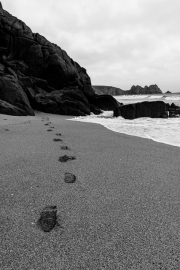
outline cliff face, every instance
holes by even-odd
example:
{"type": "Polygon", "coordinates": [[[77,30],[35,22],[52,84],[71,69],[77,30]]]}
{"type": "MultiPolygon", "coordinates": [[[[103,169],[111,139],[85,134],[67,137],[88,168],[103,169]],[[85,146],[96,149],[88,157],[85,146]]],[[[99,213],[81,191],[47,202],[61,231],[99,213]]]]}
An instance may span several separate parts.
{"type": "MultiPolygon", "coordinates": [[[[50,42],[44,37],[39,34],[33,32],[25,23],[13,16],[3,9],[0,2],[0,102],[0,113],[14,114],[19,115],[34,115],[34,109],[51,113],[75,115],[84,115],[89,114],[91,110],[108,109],[107,106],[101,106],[99,101],[101,97],[96,96],[91,84],[91,80],[87,73],[85,68],[81,67],[78,63],[68,56],[66,52],[56,45],[50,42]]],[[[116,106],[114,99],[113,104],[116,106]]]]}
{"type": "Polygon", "coordinates": [[[93,86],[95,93],[100,95],[102,94],[119,95],[132,95],[149,94],[162,94],[162,92],[156,84],[155,85],[145,86],[144,88],[140,86],[135,86],[133,85],[130,90],[125,91],[119,88],[108,86],[93,86]]]}

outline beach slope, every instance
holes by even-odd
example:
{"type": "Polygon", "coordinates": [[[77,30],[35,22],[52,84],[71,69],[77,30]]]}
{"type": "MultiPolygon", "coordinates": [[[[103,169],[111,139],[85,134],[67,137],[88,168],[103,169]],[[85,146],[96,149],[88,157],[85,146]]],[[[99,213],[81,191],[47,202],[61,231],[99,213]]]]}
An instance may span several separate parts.
{"type": "Polygon", "coordinates": [[[180,148],[154,142],[150,140],[113,132],[100,125],[66,120],[71,118],[69,117],[35,112],[36,117],[20,117],[0,115],[0,136],[1,140],[0,149],[0,162],[1,166],[0,175],[0,237],[1,241],[0,250],[0,269],[99,269],[180,269],[180,148]],[[58,225],[50,232],[44,232],[37,223],[42,209],[47,206],[57,206],[58,225]],[[76,176],[76,181],[68,184],[64,181],[66,172],[76,176]],[[58,159],[64,155],[75,158],[63,163],[58,159]]]}

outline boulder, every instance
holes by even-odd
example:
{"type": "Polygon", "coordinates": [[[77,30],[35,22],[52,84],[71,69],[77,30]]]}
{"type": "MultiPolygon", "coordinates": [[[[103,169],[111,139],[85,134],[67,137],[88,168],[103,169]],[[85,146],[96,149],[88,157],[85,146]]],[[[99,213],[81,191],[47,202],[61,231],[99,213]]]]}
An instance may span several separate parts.
{"type": "Polygon", "coordinates": [[[90,110],[89,106],[88,101],[81,91],[76,89],[65,89],[61,91],[52,91],[51,93],[43,94],[38,94],[34,96],[34,109],[48,113],[58,114],[65,115],[84,116],[90,114],[90,110]]]}
{"type": "Polygon", "coordinates": [[[174,117],[180,117],[180,106],[178,106],[173,103],[170,105],[169,106],[169,110],[168,108],[169,112],[169,117],[173,118],[174,117]]]}
{"type": "Polygon", "coordinates": [[[14,106],[11,104],[7,102],[0,99],[0,114],[12,115],[17,116],[27,116],[27,115],[25,111],[21,109],[16,106],[14,106]]]}
{"type": "Polygon", "coordinates": [[[95,95],[88,98],[88,99],[90,103],[91,104],[95,105],[98,108],[102,110],[115,110],[120,105],[118,101],[111,96],[109,95],[96,95],[98,94],[95,95]]]}
{"type": "Polygon", "coordinates": [[[22,109],[18,111],[24,111],[23,115],[34,115],[34,112],[31,107],[28,99],[27,96],[20,85],[18,81],[14,76],[10,75],[6,74],[8,75],[0,76],[0,99],[6,101],[6,102],[15,106],[20,109],[22,109]]]}
{"type": "Polygon", "coordinates": [[[173,103],[170,105],[169,106],[169,110],[173,110],[180,109],[180,107],[176,105],[173,103]]]}
{"type": "Polygon", "coordinates": [[[102,113],[103,111],[96,106],[92,104],[90,104],[90,110],[93,114],[98,115],[102,113]]]}
{"type": "Polygon", "coordinates": [[[122,116],[123,118],[128,119],[133,119],[141,117],[160,118],[168,117],[167,116],[167,108],[166,104],[162,101],[158,101],[148,102],[144,102],[131,104],[120,106],[114,110],[114,117],[122,116]]]}

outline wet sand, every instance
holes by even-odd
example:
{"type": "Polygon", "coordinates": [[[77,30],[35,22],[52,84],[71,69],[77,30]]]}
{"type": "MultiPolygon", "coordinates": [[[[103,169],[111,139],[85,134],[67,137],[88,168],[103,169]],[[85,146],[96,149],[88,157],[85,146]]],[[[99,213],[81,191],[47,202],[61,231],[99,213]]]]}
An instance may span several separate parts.
{"type": "Polygon", "coordinates": [[[0,269],[58,269],[99,269],[134,269],[180,269],[180,148],[154,142],[149,140],[113,132],[100,125],[65,120],[71,117],[37,113],[35,117],[16,117],[0,115],[0,167],[0,242],[0,269]],[[55,226],[53,230],[45,233],[37,224],[42,209],[49,205],[57,206],[58,222],[61,226],[55,226]],[[76,181],[72,183],[65,183],[64,178],[66,173],[70,173],[76,176],[76,181]],[[76,158],[60,163],[59,158],[64,155],[76,158]]]}

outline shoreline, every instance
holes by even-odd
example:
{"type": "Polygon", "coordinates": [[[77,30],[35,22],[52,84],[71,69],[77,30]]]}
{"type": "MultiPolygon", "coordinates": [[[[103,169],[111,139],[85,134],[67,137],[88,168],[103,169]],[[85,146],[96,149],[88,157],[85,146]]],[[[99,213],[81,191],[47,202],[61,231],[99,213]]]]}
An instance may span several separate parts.
{"type": "Polygon", "coordinates": [[[135,135],[127,134],[128,133],[119,132],[115,130],[111,129],[103,124],[94,122],[88,122],[76,120],[73,119],[77,117],[75,116],[69,116],[63,115],[49,114],[37,111],[35,111],[35,116],[12,116],[10,115],[0,114],[0,126],[12,125],[25,123],[36,120],[36,116],[37,117],[41,115],[50,115],[55,117],[56,115],[56,118],[60,116],[60,117],[64,117],[65,120],[79,122],[90,124],[95,124],[100,125],[105,128],[113,132],[124,135],[137,138],[148,140],[165,145],[171,146],[179,148],[180,146],[174,144],[170,144],[165,142],[162,142],[152,138],[146,138],[135,135]],[[7,121],[2,121],[5,119],[7,121]],[[72,118],[69,118],[70,117],[72,118]]]}
{"type": "MultiPolygon", "coordinates": [[[[126,134],[128,133],[119,132],[115,130],[111,129],[108,127],[100,123],[91,122],[79,121],[79,122],[91,124],[95,124],[100,125],[103,127],[104,127],[109,130],[116,133],[123,134],[127,136],[134,137],[147,140],[150,140],[156,143],[164,144],[170,146],[176,147],[179,148],[180,146],[179,144],[179,146],[174,144],[170,144],[165,142],[162,142],[152,138],[148,138],[147,136],[147,138],[136,135],[126,134]]],[[[73,121],[77,121],[79,120],[73,120],[73,117],[72,119],[66,119],[68,120],[73,121]]]]}
{"type": "Polygon", "coordinates": [[[160,264],[165,267],[179,267],[180,229],[179,207],[180,185],[179,180],[180,148],[129,135],[113,132],[100,125],[65,120],[70,117],[41,113],[32,121],[8,125],[8,131],[3,130],[7,127],[0,125],[1,139],[1,170],[0,174],[1,182],[1,203],[0,212],[2,219],[0,232],[2,241],[1,251],[3,259],[1,269],[23,269],[24,265],[29,269],[64,269],[102,269],[130,269],[130,267],[148,269],[152,269],[160,264]],[[49,233],[42,232],[36,225],[41,210],[48,205],[57,205],[59,221],[63,228],[57,227],[49,233]],[[76,181],[72,184],[64,183],[64,176],[66,172],[76,175],[76,181]],[[57,159],[64,154],[77,158],[62,164],[57,159]],[[58,142],[52,140],[57,137],[55,133],[60,133],[62,141],[58,142]],[[68,146],[69,150],[61,150],[61,145],[68,146]],[[50,126],[54,128],[48,133],[50,126]],[[47,121],[52,123],[46,126],[47,121]]]}
{"type": "MultiPolygon", "coordinates": [[[[106,128],[111,131],[129,136],[136,137],[144,139],[146,139],[159,143],[176,147],[180,148],[180,143],[178,142],[179,143],[168,142],[161,140],[161,141],[146,134],[146,137],[139,134],[138,135],[132,134],[131,135],[132,131],[125,132],[127,131],[118,131],[117,128],[122,127],[124,127],[119,125],[122,124],[122,125],[124,124],[120,122],[120,119],[116,124],[117,127],[113,127],[115,126],[115,124],[110,123],[110,127],[108,122],[101,122],[105,119],[103,118],[107,119],[106,121],[110,120],[113,118],[106,116],[105,117],[97,118],[88,118],[84,117],[79,117],[79,119],[66,119],[69,120],[76,121],[86,123],[91,123],[98,124],[106,128]],[[83,118],[84,118],[86,119],[84,120],[83,118]],[[130,133],[128,135],[128,132],[130,133]],[[101,119],[103,120],[98,120],[101,119]]],[[[146,118],[139,118],[132,120],[122,119],[128,123],[128,121],[140,120],[142,121],[146,118]]],[[[149,118],[151,121],[159,118],[153,118],[155,119],[149,118]]],[[[177,119],[179,120],[179,118],[174,118],[172,118],[176,120],[177,119]]],[[[135,132],[136,130],[136,126],[134,126],[135,128],[135,132]]],[[[141,125],[143,124],[141,123],[140,123],[141,125]]],[[[78,118],[77,116],[76,118],[78,118]]],[[[117,119],[116,117],[115,119],[117,119]]],[[[145,122],[144,124],[146,124],[145,122]]],[[[163,130],[162,131],[163,133],[163,130]]]]}

